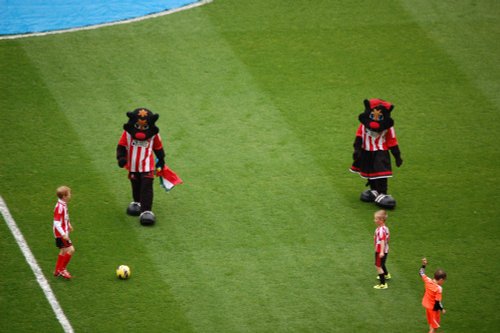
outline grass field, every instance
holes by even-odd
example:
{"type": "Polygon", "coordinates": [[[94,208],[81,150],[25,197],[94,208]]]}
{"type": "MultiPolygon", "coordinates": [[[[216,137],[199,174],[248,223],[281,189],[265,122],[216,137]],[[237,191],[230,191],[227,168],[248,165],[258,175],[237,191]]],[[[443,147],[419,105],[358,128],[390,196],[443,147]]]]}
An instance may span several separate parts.
{"type": "MultiPolygon", "coordinates": [[[[155,19],[94,30],[0,42],[0,191],[76,332],[428,332],[421,300],[424,289],[417,272],[423,255],[430,259],[429,273],[439,266],[447,269],[449,279],[444,286],[445,314],[440,332],[494,332],[500,328],[498,280],[500,275],[499,177],[500,150],[496,133],[500,108],[500,2],[492,0],[398,1],[257,0],[249,1],[216,0],[209,5],[155,19]],[[358,115],[363,109],[363,98],[385,98],[396,105],[393,115],[404,162],[389,182],[389,191],[399,203],[389,217],[392,250],[387,264],[393,277],[387,290],[374,290],[375,278],[372,243],[374,206],[358,201],[365,182],[348,172],[358,115]],[[160,114],[158,124],[166,146],[167,163],[186,182],[166,195],[156,183],[154,209],[158,222],[148,229],[124,213],[131,196],[126,173],[116,165],[115,150],[127,112],[142,105],[160,114]],[[74,188],[70,209],[76,253],[68,269],[76,278],[67,282],[51,277],[57,255],[51,228],[56,187],[64,183],[74,188]],[[120,263],[131,266],[133,277],[119,282],[113,272],[120,263]]],[[[0,332],[63,332],[6,224],[0,222],[0,332]]]]}

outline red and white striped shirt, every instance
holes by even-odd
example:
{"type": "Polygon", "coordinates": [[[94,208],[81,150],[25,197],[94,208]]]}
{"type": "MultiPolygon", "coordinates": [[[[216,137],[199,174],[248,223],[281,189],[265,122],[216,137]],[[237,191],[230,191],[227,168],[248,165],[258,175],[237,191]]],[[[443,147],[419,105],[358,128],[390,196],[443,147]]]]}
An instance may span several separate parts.
{"type": "Polygon", "coordinates": [[[375,250],[376,254],[381,252],[381,242],[383,241],[385,242],[384,253],[388,253],[389,251],[389,243],[390,235],[389,228],[384,225],[376,228],[374,236],[375,250]]]}
{"type": "Polygon", "coordinates": [[[67,203],[59,198],[54,210],[53,229],[54,235],[57,239],[69,233],[70,229],[70,220],[67,205],[67,203]]]}
{"type": "Polygon", "coordinates": [[[379,132],[372,131],[368,129],[361,123],[355,135],[362,138],[362,148],[367,151],[372,151],[387,150],[392,147],[398,145],[397,139],[395,134],[394,127],[390,127],[389,129],[379,132]]]}
{"type": "Polygon", "coordinates": [[[155,161],[154,150],[162,149],[162,141],[160,135],[157,134],[146,140],[136,140],[126,131],[124,131],[118,143],[118,144],[127,148],[127,162],[126,168],[131,172],[149,172],[155,169],[155,161]]]}

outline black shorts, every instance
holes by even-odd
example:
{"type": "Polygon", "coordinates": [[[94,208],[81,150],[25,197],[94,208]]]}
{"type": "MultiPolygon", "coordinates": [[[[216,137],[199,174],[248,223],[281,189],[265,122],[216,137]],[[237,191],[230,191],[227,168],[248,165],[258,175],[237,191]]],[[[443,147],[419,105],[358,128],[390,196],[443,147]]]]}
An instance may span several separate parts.
{"type": "Polygon", "coordinates": [[[72,244],[71,240],[66,240],[61,237],[56,237],[58,238],[55,238],[56,247],[61,248],[59,249],[71,247],[72,245],[72,244]]]}

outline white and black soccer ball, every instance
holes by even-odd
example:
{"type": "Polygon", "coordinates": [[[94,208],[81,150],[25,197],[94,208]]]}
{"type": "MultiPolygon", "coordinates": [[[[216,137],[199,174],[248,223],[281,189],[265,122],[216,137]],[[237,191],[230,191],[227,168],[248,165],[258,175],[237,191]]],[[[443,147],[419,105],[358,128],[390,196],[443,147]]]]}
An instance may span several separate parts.
{"type": "Polygon", "coordinates": [[[131,271],[128,265],[121,265],[117,268],[116,273],[117,277],[120,279],[128,279],[131,275],[131,271]]]}

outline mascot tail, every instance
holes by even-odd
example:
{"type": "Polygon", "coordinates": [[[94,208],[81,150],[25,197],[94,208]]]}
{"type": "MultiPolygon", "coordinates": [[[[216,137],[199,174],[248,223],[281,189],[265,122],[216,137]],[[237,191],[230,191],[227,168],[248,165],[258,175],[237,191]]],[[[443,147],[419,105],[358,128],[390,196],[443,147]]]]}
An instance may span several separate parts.
{"type": "Polygon", "coordinates": [[[165,165],[162,169],[157,171],[156,176],[159,177],[161,187],[165,189],[168,192],[174,188],[175,186],[183,183],[182,179],[173,171],[165,165]]]}

